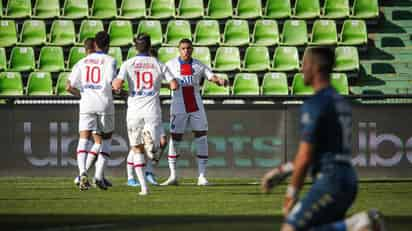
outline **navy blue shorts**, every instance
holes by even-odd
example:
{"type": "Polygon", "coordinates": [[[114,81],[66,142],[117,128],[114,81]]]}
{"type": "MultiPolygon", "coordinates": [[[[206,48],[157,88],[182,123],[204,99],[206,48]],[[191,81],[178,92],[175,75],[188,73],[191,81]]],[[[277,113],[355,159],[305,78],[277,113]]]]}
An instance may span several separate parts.
{"type": "Polygon", "coordinates": [[[298,231],[304,231],[314,227],[334,222],[343,219],[347,211],[351,206],[357,194],[357,177],[354,168],[347,164],[338,164],[335,163],[324,166],[316,178],[313,185],[309,191],[294,207],[286,219],[286,223],[291,225],[298,231]]]}

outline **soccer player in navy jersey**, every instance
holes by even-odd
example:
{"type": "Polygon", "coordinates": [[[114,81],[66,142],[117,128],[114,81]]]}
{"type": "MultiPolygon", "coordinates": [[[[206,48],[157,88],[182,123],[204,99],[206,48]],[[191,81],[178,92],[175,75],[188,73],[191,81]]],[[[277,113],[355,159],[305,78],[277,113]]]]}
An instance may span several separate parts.
{"type": "Polygon", "coordinates": [[[298,150],[293,165],[293,170],[290,184],[287,189],[283,209],[285,220],[280,231],[303,231],[307,230],[316,231],[382,231],[384,227],[380,214],[375,210],[356,214],[344,221],[345,214],[355,200],[358,188],[358,180],[355,170],[351,164],[352,116],[351,108],[344,98],[337,93],[331,85],[330,78],[335,59],[333,50],[327,48],[308,48],[304,56],[302,70],[304,74],[305,85],[312,86],[315,91],[314,95],[305,101],[301,109],[301,136],[298,150]],[[299,193],[303,185],[306,174],[310,170],[314,182],[308,193],[299,199],[299,193]]]}

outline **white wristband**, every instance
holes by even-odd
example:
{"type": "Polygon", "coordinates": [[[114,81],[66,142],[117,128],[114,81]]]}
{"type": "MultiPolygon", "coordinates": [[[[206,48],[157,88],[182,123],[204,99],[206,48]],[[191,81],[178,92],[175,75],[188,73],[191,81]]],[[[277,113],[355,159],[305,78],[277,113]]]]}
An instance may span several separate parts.
{"type": "Polygon", "coordinates": [[[298,195],[298,191],[294,186],[290,185],[287,187],[286,196],[294,199],[297,199],[298,195]]]}

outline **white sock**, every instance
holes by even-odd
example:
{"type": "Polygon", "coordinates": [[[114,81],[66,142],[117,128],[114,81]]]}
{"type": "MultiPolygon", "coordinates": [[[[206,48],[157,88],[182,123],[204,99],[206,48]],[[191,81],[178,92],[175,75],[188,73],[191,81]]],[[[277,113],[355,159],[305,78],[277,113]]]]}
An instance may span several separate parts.
{"type": "Polygon", "coordinates": [[[170,138],[169,145],[168,164],[169,162],[170,176],[172,178],[176,178],[177,176],[177,169],[176,167],[177,163],[177,159],[179,156],[179,152],[178,152],[180,144],[180,141],[172,140],[174,139],[170,138]]]}
{"type": "Polygon", "coordinates": [[[89,170],[92,166],[94,164],[96,157],[97,159],[98,154],[101,150],[101,144],[94,143],[93,145],[88,153],[86,163],[86,171],[90,171],[89,170]]]}
{"type": "Polygon", "coordinates": [[[81,175],[84,173],[86,173],[86,160],[88,149],[88,139],[86,139],[80,138],[78,142],[77,151],[77,162],[79,171],[79,175],[81,175]]]}
{"type": "Polygon", "coordinates": [[[197,151],[197,155],[198,169],[199,177],[205,177],[206,175],[206,170],[208,159],[208,145],[207,136],[203,136],[201,137],[195,138],[196,149],[197,151]]]}
{"type": "Polygon", "coordinates": [[[153,173],[153,165],[151,161],[148,161],[146,162],[145,173],[153,173]]]}
{"type": "Polygon", "coordinates": [[[133,156],[135,173],[136,173],[138,179],[141,186],[141,191],[143,192],[147,192],[147,186],[146,181],[143,170],[145,165],[145,163],[144,154],[140,153],[134,153],[133,156]]]}
{"type": "Polygon", "coordinates": [[[134,179],[134,166],[133,153],[131,150],[128,154],[127,159],[127,165],[126,163],[127,171],[127,179],[129,180],[134,179]]]}
{"type": "Polygon", "coordinates": [[[102,180],[104,175],[104,171],[106,163],[108,160],[110,156],[111,152],[111,139],[106,139],[102,141],[101,151],[100,152],[95,166],[96,166],[95,178],[98,180],[102,180]]]}
{"type": "Polygon", "coordinates": [[[347,231],[358,231],[364,229],[370,225],[370,220],[368,215],[366,212],[362,212],[360,213],[354,214],[354,215],[345,220],[346,228],[347,226],[347,231]]]}

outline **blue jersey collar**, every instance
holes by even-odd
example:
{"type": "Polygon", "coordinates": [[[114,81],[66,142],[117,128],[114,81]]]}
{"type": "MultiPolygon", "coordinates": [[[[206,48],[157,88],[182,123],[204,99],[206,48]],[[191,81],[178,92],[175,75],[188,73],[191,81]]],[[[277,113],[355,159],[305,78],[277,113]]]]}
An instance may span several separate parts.
{"type": "Polygon", "coordinates": [[[187,62],[182,60],[181,57],[178,57],[178,60],[180,64],[192,64],[193,60],[193,58],[192,58],[188,61],[187,62]]]}
{"type": "Polygon", "coordinates": [[[148,57],[151,55],[148,53],[140,53],[135,56],[142,57],[148,57]]]}
{"type": "Polygon", "coordinates": [[[102,51],[95,51],[96,54],[106,54],[102,51]]]}

